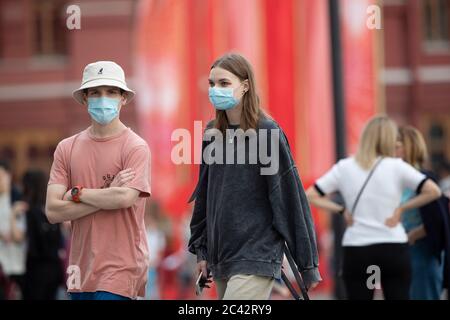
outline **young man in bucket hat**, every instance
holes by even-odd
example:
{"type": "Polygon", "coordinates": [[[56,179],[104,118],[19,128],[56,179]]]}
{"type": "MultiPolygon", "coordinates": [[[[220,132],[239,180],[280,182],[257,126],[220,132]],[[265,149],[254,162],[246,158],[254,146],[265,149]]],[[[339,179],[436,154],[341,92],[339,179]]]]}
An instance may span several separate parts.
{"type": "Polygon", "coordinates": [[[84,70],[81,87],[72,93],[75,100],[85,106],[92,119],[91,126],[79,133],[60,142],[56,148],[47,191],[46,214],[51,223],[71,221],[72,234],[67,283],[71,298],[75,300],[115,300],[132,299],[144,295],[147,273],[148,250],[146,241],[144,220],[145,198],[150,196],[150,152],[146,142],[120,121],[119,115],[121,108],[133,98],[134,92],[126,86],[124,71],[120,66],[111,61],[99,61],[87,65],[84,70]]]}

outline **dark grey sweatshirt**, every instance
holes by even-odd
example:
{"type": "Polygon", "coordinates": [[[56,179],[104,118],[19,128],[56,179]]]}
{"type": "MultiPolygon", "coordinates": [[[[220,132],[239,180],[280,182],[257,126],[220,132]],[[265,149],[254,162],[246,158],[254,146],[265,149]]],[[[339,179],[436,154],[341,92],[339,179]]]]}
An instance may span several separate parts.
{"type": "MultiPolygon", "coordinates": [[[[197,261],[206,260],[214,278],[223,279],[238,274],[250,274],[280,278],[284,243],[286,242],[308,287],[311,282],[321,280],[318,270],[318,256],[314,226],[308,202],[285,135],[275,121],[264,118],[260,120],[257,132],[261,129],[266,129],[270,134],[272,129],[279,129],[279,167],[277,173],[272,175],[261,175],[261,167],[268,166],[260,163],[250,164],[247,157],[246,164],[207,164],[203,161],[200,166],[199,181],[190,201],[196,200],[190,226],[191,236],[188,246],[190,252],[197,255],[197,261]]],[[[269,155],[274,149],[271,145],[269,136],[269,155]]],[[[203,141],[203,151],[210,142],[203,141]]],[[[224,145],[230,142],[225,138],[224,145]]],[[[211,122],[206,129],[212,127],[211,122]]]]}

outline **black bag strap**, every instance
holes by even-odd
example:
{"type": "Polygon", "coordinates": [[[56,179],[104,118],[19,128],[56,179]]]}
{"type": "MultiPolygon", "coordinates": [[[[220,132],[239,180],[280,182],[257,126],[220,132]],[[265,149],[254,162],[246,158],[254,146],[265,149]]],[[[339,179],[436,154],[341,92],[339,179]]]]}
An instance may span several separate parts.
{"type": "Polygon", "coordinates": [[[380,158],[373,167],[369,173],[369,174],[360,190],[354,203],[352,207],[351,214],[355,215],[354,214],[355,210],[358,203],[363,192],[367,185],[369,181],[376,169],[383,159],[384,158],[380,158]]]}
{"type": "MultiPolygon", "coordinates": [[[[301,276],[295,263],[291,253],[287,245],[285,244],[284,248],[284,252],[289,263],[291,269],[302,294],[303,298],[303,300],[310,300],[307,291],[307,289],[304,283],[302,276],[301,276]]],[[[293,296],[295,300],[302,300],[299,295],[295,290],[285,274],[283,270],[282,271],[282,280],[283,280],[293,296]]]]}
{"type": "Polygon", "coordinates": [[[289,280],[283,270],[281,272],[281,277],[285,284],[289,290],[295,301],[296,300],[302,300],[302,299],[298,293],[296,292],[295,288],[294,288],[289,280]]]}

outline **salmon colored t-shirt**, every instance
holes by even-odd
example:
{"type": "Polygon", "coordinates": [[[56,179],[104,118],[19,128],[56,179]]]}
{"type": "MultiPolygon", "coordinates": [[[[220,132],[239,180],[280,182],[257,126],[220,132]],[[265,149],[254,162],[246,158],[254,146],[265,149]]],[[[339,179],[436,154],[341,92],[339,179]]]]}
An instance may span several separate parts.
{"type": "Polygon", "coordinates": [[[139,190],[141,195],[131,208],[113,210],[101,210],[71,222],[72,230],[69,265],[79,267],[81,288],[69,288],[68,292],[86,292],[105,291],[132,298],[139,296],[144,296],[147,278],[148,260],[148,251],[144,221],[145,197],[150,197],[150,153],[147,143],[130,129],[126,128],[114,136],[103,139],[94,138],[87,129],[76,135],[63,140],[58,145],[56,149],[50,175],[49,184],[60,184],[65,186],[69,189],[77,185],[93,189],[108,188],[117,173],[124,169],[131,168],[136,172],[135,178],[125,186],[139,190]]]}

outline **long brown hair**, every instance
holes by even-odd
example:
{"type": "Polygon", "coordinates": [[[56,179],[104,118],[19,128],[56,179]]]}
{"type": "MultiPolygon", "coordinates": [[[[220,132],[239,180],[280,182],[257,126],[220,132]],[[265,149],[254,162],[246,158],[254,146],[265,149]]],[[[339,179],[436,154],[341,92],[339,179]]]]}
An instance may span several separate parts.
{"type": "Polygon", "coordinates": [[[404,153],[404,159],[405,161],[418,169],[423,168],[424,164],[428,157],[427,153],[427,149],[425,141],[421,133],[415,128],[411,126],[405,126],[399,128],[399,140],[403,143],[404,153]]]}
{"type": "MultiPolygon", "coordinates": [[[[240,122],[240,127],[244,130],[257,128],[259,119],[263,116],[268,117],[267,115],[260,106],[260,100],[256,88],[256,84],[253,69],[249,62],[242,55],[234,53],[228,53],[219,58],[212,64],[211,69],[219,67],[232,73],[242,81],[248,80],[248,91],[242,96],[242,112],[240,122]]],[[[216,118],[214,124],[215,127],[224,133],[228,126],[228,119],[224,110],[216,110],[216,118]]]]}
{"type": "Polygon", "coordinates": [[[47,176],[45,172],[39,169],[29,169],[24,175],[22,179],[24,200],[26,201],[31,208],[36,208],[43,207],[45,204],[47,184],[48,180],[47,176]]]}

